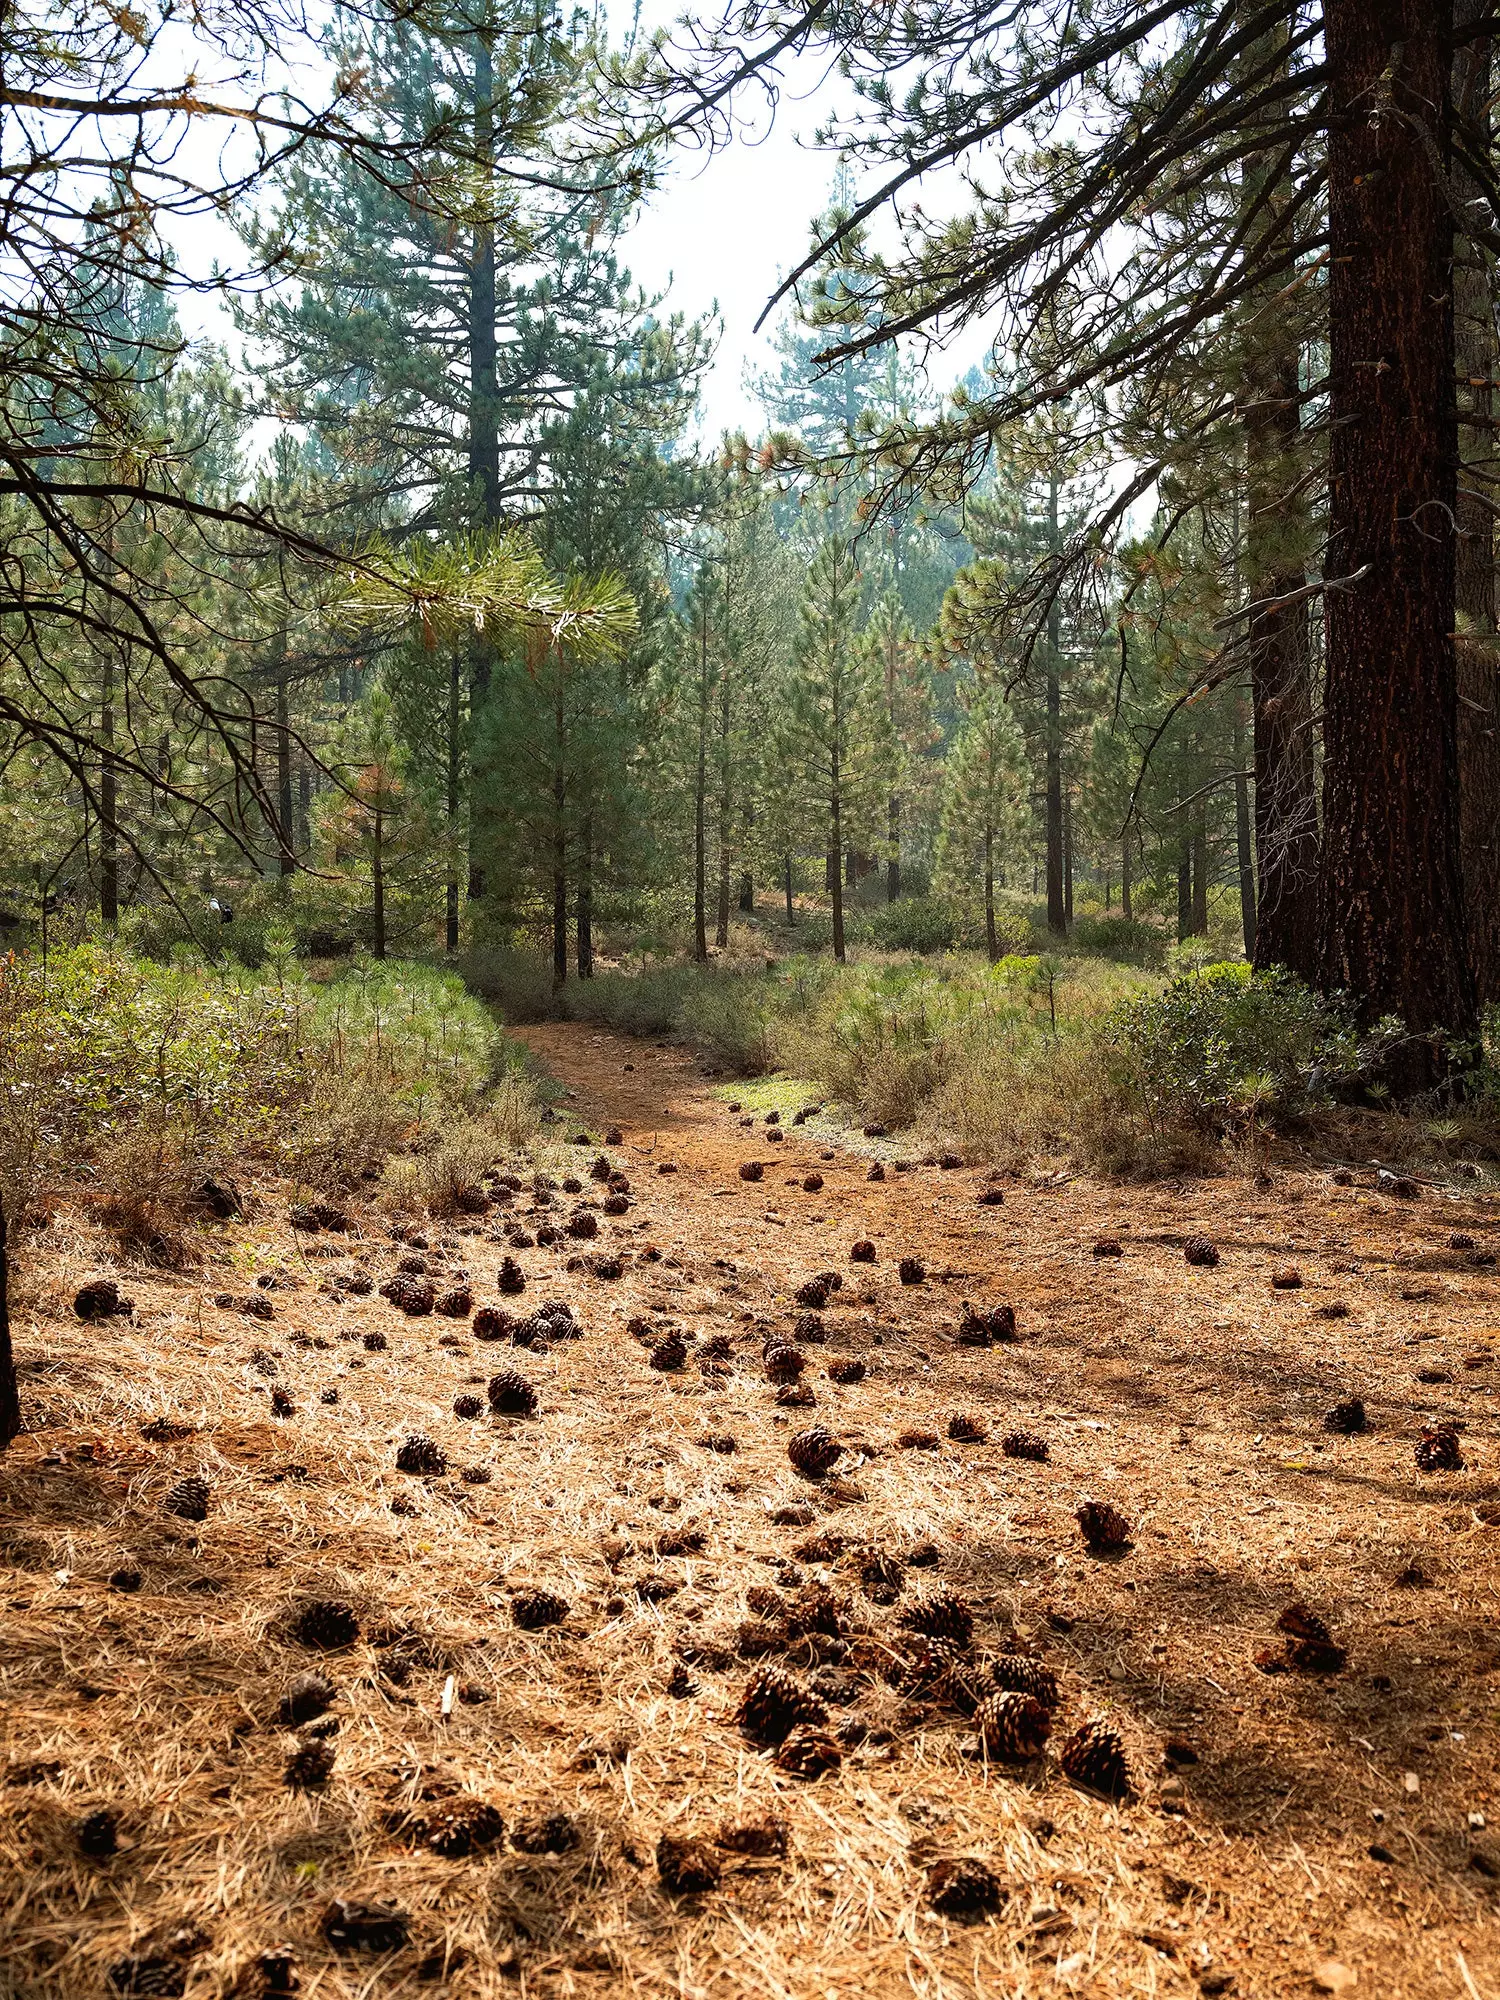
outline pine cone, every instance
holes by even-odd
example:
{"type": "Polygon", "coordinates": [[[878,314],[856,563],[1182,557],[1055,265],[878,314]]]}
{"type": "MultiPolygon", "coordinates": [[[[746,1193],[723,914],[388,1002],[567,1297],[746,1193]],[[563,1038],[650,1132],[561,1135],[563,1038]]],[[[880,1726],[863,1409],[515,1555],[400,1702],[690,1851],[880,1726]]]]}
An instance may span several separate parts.
{"type": "Polygon", "coordinates": [[[296,1415],[296,1406],[294,1400],[285,1387],[278,1385],[272,1391],[270,1406],[272,1416],[279,1419],[288,1419],[296,1415]]]}
{"type": "Polygon", "coordinates": [[[871,1602],[881,1605],[889,1605],[895,1603],[904,1587],[906,1574],[904,1566],[897,1558],[876,1549],[865,1555],[859,1563],[860,1582],[865,1595],[871,1602]]]}
{"type": "Polygon", "coordinates": [[[795,1303],[814,1312],[820,1312],[826,1307],[832,1288],[821,1274],[803,1282],[793,1294],[795,1303]]]}
{"type": "Polygon", "coordinates": [[[392,1906],[337,1897],[323,1914],[320,1926],[324,1938],[334,1950],[385,1953],[401,1949],[408,1940],[410,1920],[405,1913],[392,1906]]]}
{"type": "Polygon", "coordinates": [[[473,1297],[468,1285],[459,1284],[439,1296],[434,1303],[437,1314],[452,1318],[467,1318],[473,1309],[473,1297]]]}
{"type": "Polygon", "coordinates": [[[382,1352],[387,1351],[389,1343],[385,1334],[379,1331],[366,1332],[362,1337],[362,1344],[365,1350],[371,1352],[382,1352]]]}
{"type": "Polygon", "coordinates": [[[496,1413],[531,1417],[535,1416],[538,1405],[538,1394],[533,1384],[516,1370],[504,1370],[492,1377],[488,1384],[487,1394],[490,1406],[496,1413]]]}
{"type": "Polygon", "coordinates": [[[851,1262],[862,1263],[874,1263],[877,1259],[876,1246],[872,1240],[862,1239],[852,1245],[849,1254],[851,1262]]]}
{"type": "Polygon", "coordinates": [[[112,1808],[104,1807],[91,1812],[77,1823],[76,1840],[80,1852],[91,1859],[106,1859],[114,1855],[118,1848],[118,1815],[112,1808]]]}
{"type": "Polygon", "coordinates": [[[502,1260],[497,1275],[497,1286],[502,1295],[518,1295],[526,1289],[526,1279],[519,1265],[513,1256],[507,1255],[502,1260]]]}
{"type": "Polygon", "coordinates": [[[434,1476],[444,1474],[449,1469],[446,1455],[438,1444],[424,1433],[413,1433],[406,1438],[398,1450],[396,1458],[396,1469],[403,1473],[434,1476]]]}
{"type": "Polygon", "coordinates": [[[482,1400],[476,1395],[469,1393],[462,1393],[454,1398],[453,1409],[455,1415],[463,1419],[475,1419],[481,1415],[484,1407],[482,1400]]]}
{"type": "Polygon", "coordinates": [[[886,1178],[885,1168],[881,1162],[877,1161],[868,1169],[866,1179],[871,1182],[883,1182],[886,1178]]]}
{"type": "Polygon", "coordinates": [[[1286,1654],[1287,1663],[1300,1671],[1331,1673],[1341,1671],[1347,1660],[1346,1650],[1336,1643],[1325,1621],[1300,1599],[1284,1608],[1277,1618],[1277,1628],[1287,1635],[1286,1654]]]}
{"type": "Polygon", "coordinates": [[[953,1441],[982,1443],[988,1439],[988,1429],[983,1419],[976,1414],[969,1412],[958,1412],[950,1418],[947,1428],[948,1437],[953,1441]]]}
{"type": "Polygon", "coordinates": [[[761,1615],[741,1623],[735,1630],[735,1651],[742,1660],[751,1661],[785,1653],[794,1636],[785,1618],[779,1615],[761,1615]]]}
{"type": "Polygon", "coordinates": [[[808,1365],[806,1356],[798,1349],[781,1340],[768,1345],[764,1357],[764,1366],[767,1379],[774,1383],[786,1383],[795,1382],[808,1365]]]}
{"type": "Polygon", "coordinates": [[[1050,1711],[1059,1705],[1060,1693],[1056,1674],[1041,1662],[1023,1655],[1000,1655],[985,1662],[988,1679],[997,1691],[1018,1693],[1030,1696],[1050,1711]]]}
{"type": "Polygon", "coordinates": [[[995,1343],[1008,1344],[1016,1342],[1018,1337],[1016,1317],[1013,1306],[1004,1302],[988,1308],[977,1307],[967,1299],[962,1302],[961,1320],[957,1338],[960,1345],[986,1347],[995,1343]]]}
{"type": "Polygon", "coordinates": [[[1334,1405],[1323,1417],[1323,1427],[1328,1431],[1344,1435],[1364,1434],[1368,1428],[1366,1408],[1360,1397],[1350,1397],[1334,1405]]]}
{"type": "Polygon", "coordinates": [[[915,1255],[901,1258],[898,1265],[898,1275],[900,1283],[904,1286],[916,1286],[925,1282],[927,1274],[924,1261],[915,1255]]]}
{"type": "Polygon", "coordinates": [[[789,1732],[777,1751],[774,1760],[778,1768],[796,1777],[810,1780],[815,1779],[827,1771],[839,1768],[842,1762],[842,1752],[836,1740],[824,1730],[806,1725],[800,1725],[789,1732]]]}
{"type": "Polygon", "coordinates": [[[426,1316],[432,1312],[436,1297],[435,1287],[429,1278],[398,1274],[380,1287],[380,1293],[407,1316],[426,1316]]]}
{"type": "Polygon", "coordinates": [[[982,1188],[976,1196],[977,1204],[987,1206],[1002,1206],[1005,1202],[1005,1197],[1003,1189],[996,1185],[989,1185],[982,1188]]]}
{"type": "Polygon", "coordinates": [[[897,1448],[905,1450],[938,1450],[942,1442],[937,1432],[923,1428],[911,1427],[902,1430],[897,1435],[895,1441],[897,1448]]]}
{"type": "Polygon", "coordinates": [[[208,1516],[212,1490],[207,1480],[198,1475],[190,1475],[175,1483],[165,1497],[163,1504],[166,1512],[189,1522],[203,1522],[208,1516]]]}
{"type": "Polygon", "coordinates": [[[292,1681],[282,1699],[279,1712],[281,1721],[290,1726],[300,1726],[324,1714],[336,1698],[336,1690],[324,1675],[314,1673],[297,1677],[292,1681]]]}
{"type": "Polygon", "coordinates": [[[929,1871],[926,1894],[929,1905],[943,1915],[963,1921],[974,1921],[998,1909],[1004,1894],[1000,1881],[985,1862],[973,1857],[940,1860],[929,1871]]]}
{"type": "Polygon", "coordinates": [[[974,1620],[972,1609],[961,1595],[947,1587],[941,1587],[920,1598],[904,1610],[899,1621],[903,1627],[949,1643],[961,1649],[967,1649],[972,1642],[974,1620]]]}
{"type": "Polygon", "coordinates": [[[559,1810],[543,1815],[537,1815],[517,1823],[511,1832],[512,1845],[517,1851],[528,1854],[561,1854],[577,1848],[581,1840],[580,1828],[569,1814],[559,1810]]]}
{"type": "Polygon", "coordinates": [[[1008,1433],[1002,1439],[1001,1450],[1006,1457],[1040,1463],[1048,1462],[1050,1455],[1050,1446],[1046,1439],[1035,1433],[1022,1430],[1008,1433]]]}
{"type": "Polygon", "coordinates": [[[319,1400],[322,1405],[329,1406],[336,1406],[340,1400],[340,1393],[337,1385],[329,1385],[320,1391],[319,1400]]]}
{"type": "Polygon", "coordinates": [[[831,1364],[827,1372],[830,1380],[841,1385],[852,1385],[864,1380],[867,1372],[867,1365],[864,1359],[856,1356],[838,1360],[831,1364]]]}
{"type": "Polygon", "coordinates": [[[885,1674],[897,1691],[911,1699],[948,1704],[967,1714],[973,1711],[982,1695],[974,1665],[951,1641],[917,1634],[903,1641],[885,1674]]]}
{"type": "Polygon", "coordinates": [[[715,1836],[715,1844],[729,1851],[758,1858],[782,1857],[788,1853],[790,1832],[786,1822],[770,1813],[760,1820],[722,1824],[715,1836]]]}
{"type": "Polygon", "coordinates": [[[1109,1503],[1087,1498],[1075,1511],[1087,1547],[1095,1553],[1117,1551],[1131,1545],[1131,1527],[1125,1517],[1109,1503]]]}
{"type": "Polygon", "coordinates": [[[793,1435],[787,1446],[789,1461],[798,1472],[809,1478],[820,1478],[827,1474],[842,1453],[842,1447],[823,1425],[814,1425],[793,1435]]]}
{"type": "Polygon", "coordinates": [[[752,1160],[741,1164],[738,1169],[738,1176],[742,1181],[756,1183],[762,1181],[764,1172],[763,1163],[752,1160]]]}
{"type": "Polygon", "coordinates": [[[540,1588],[531,1587],[518,1591],[512,1599],[511,1612],[513,1622],[519,1629],[528,1631],[542,1629],[562,1622],[568,1617],[569,1607],[567,1601],[556,1594],[540,1588]]]}
{"type": "Polygon", "coordinates": [[[303,1790],[319,1789],[326,1784],[333,1771],[336,1753],[333,1745],[325,1740],[313,1740],[302,1744],[294,1751],[285,1768],[283,1782],[289,1788],[303,1790]]]}
{"type": "Polygon", "coordinates": [[[687,1358],[687,1345],[680,1333],[674,1331],[665,1335],[652,1347],[649,1357],[649,1363],[652,1368],[662,1372],[673,1372],[684,1368],[687,1358]]]}
{"type": "Polygon", "coordinates": [[[1465,1469],[1458,1433],[1454,1425],[1443,1424],[1424,1428],[1414,1448],[1415,1461],[1420,1472],[1457,1471],[1465,1469]]]}
{"type": "Polygon", "coordinates": [[[798,1590],[786,1608],[787,1623],[799,1634],[821,1634],[832,1637],[842,1637],[846,1633],[850,1608],[847,1601],[822,1583],[811,1583],[798,1590]]]}
{"type": "Polygon", "coordinates": [[[1096,1259],[1117,1259],[1123,1257],[1123,1247],[1117,1239],[1109,1237],[1101,1237],[1094,1242],[1092,1254],[1096,1259]]]}
{"type": "Polygon", "coordinates": [[[1216,1267],[1220,1261],[1220,1254],[1216,1245],[1206,1236],[1194,1235],[1185,1242],[1183,1254],[1185,1261],[1191,1266],[1209,1268],[1216,1267]]]}
{"type": "Polygon", "coordinates": [[[505,1823],[499,1811],[487,1801],[469,1796],[437,1803],[425,1814],[412,1816],[409,1831],[418,1843],[445,1859],[460,1859],[499,1843],[504,1837],[505,1823]]]}
{"type": "Polygon", "coordinates": [[[1073,1782],[1088,1789],[1113,1797],[1123,1796],[1131,1790],[1130,1776],[1120,1736],[1112,1726],[1097,1718],[1084,1724],[1070,1735],[1063,1746],[1060,1760],[1063,1771],[1073,1782]]]}
{"type": "Polygon", "coordinates": [[[1043,1753],[1051,1728],[1051,1719],[1047,1708],[1031,1694],[1019,1691],[1001,1691],[984,1700],[975,1712],[976,1727],[986,1755],[1017,1761],[1038,1757],[1043,1753]]]}
{"type": "Polygon", "coordinates": [[[141,1435],[146,1441],[159,1444],[180,1442],[194,1435],[197,1428],[192,1423],[163,1416],[159,1416],[148,1420],[141,1426],[141,1435]]]}
{"type": "Polygon", "coordinates": [[[500,1340],[508,1338],[515,1324],[514,1316],[503,1309],[485,1306],[475,1312],[471,1325],[471,1332],[476,1339],[484,1341],[500,1340]]]}
{"type": "Polygon", "coordinates": [[[293,1626],[294,1638],[309,1648],[325,1651],[340,1650],[353,1644],[360,1634],[360,1624],[357,1614],[349,1604],[338,1600],[310,1599],[302,1607],[293,1626]]]}
{"type": "Polygon", "coordinates": [[[106,1982],[110,1993],[140,1997],[140,2000],[178,2000],[185,1994],[189,1967],[180,1960],[167,1957],[126,1955],[112,1962],[107,1969],[106,1982]]]}
{"type": "Polygon", "coordinates": [[[702,1893],[718,1887],[721,1874],[721,1865],[717,1856],[706,1842],[693,1838],[662,1834],[657,1846],[656,1859],[659,1876],[665,1889],[674,1896],[702,1893]]]}
{"type": "Polygon", "coordinates": [[[764,1748],[780,1744],[795,1727],[825,1725],[828,1719],[825,1706],[786,1669],[772,1665],[760,1666],[747,1682],[734,1718],[745,1737],[764,1748]]]}

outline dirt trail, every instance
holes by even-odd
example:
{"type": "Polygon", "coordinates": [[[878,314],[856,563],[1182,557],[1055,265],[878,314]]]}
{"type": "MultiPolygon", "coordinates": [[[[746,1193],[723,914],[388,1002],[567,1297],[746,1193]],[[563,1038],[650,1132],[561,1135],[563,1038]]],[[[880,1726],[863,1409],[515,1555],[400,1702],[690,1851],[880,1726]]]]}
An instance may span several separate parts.
{"type": "Polygon", "coordinates": [[[1,1463],[0,1876],[27,1886],[0,1914],[0,1993],[49,2000],[107,1991],[105,1967],[157,1956],[186,1997],[270,1992],[257,1955],[288,1938],[317,2000],[402,1993],[711,1996],[711,2000],[1227,1993],[1262,2000],[1315,1991],[1500,2000],[1497,1559],[1500,1542],[1500,1294],[1495,1203],[1429,1192],[1410,1202],[1289,1168],[1265,1191],[1232,1177],[1175,1187],[1008,1181],[919,1161],[814,1117],[792,1083],[747,1085],[737,1114],[686,1054],[563,1023],[522,1033],[571,1092],[545,1153],[551,1189],[520,1170],[508,1208],[424,1231],[431,1280],[516,1314],[565,1299],[583,1338],[502,1340],[476,1315],[407,1317],[379,1292],[413,1250],[372,1210],[353,1236],[292,1233],[285,1189],[264,1189],[247,1220],[214,1226],[201,1273],[122,1272],[136,1314],[95,1328],[71,1316],[73,1289],[109,1255],[85,1219],[58,1219],[16,1322],[31,1430],[1,1463]],[[1061,1697],[1048,1756],[1017,1765],[977,1757],[963,1676],[922,1680],[904,1621],[946,1588],[973,1614],[973,1658],[1029,1652],[1057,1676],[1061,1697]],[[769,1655],[821,1701],[843,1761],[809,1781],[744,1739],[733,1716],[748,1676],[769,1655]],[[311,1789],[287,1783],[281,1693],[311,1663],[335,1681],[333,1772],[311,1789]],[[378,1965],[333,1947],[323,1925],[330,1897],[380,1899],[404,1913],[409,1943],[378,1965]],[[1112,1801],[1068,1783],[1056,1752],[1093,1715],[1119,1729],[1134,1789],[1112,1801]],[[411,1831],[433,1798],[484,1798],[521,1838],[440,1856],[411,1831]],[[930,1907],[936,1864],[978,1857],[998,1880],[996,1909],[972,1926],[930,1907]],[[290,1628],[309,1595],[344,1599],[360,1617],[357,1642],[311,1659],[290,1628]],[[723,1879],[701,1894],[672,1894],[655,1865],[663,1834],[705,1838],[723,1879]],[[1338,1670],[1295,1669],[1277,1617],[1302,1599],[1348,1653],[1338,1670]],[[810,1405],[785,1406],[762,1364],[767,1334],[800,1340],[810,1405]],[[1091,1555],[1074,1514],[1086,1497],[1111,1502],[1130,1524],[1126,1550],[1091,1555]],[[817,1421],[846,1447],[831,1478],[799,1479],[786,1444],[817,1421]],[[958,1342],[963,1302],[1014,1309],[1018,1339],[980,1348],[958,1342]],[[1422,1475],[1412,1454],[1423,1425],[1455,1424],[1467,1469],[1422,1475]],[[538,1393],[531,1419],[488,1410],[485,1382],[514,1368],[538,1393]],[[81,1815],[105,1805],[121,1816],[117,1855],[80,1859],[81,1815]],[[195,1473],[212,1489],[203,1524],[164,1512],[173,1484],[195,1473]],[[567,1617],[541,1630],[516,1623],[528,1589],[557,1593],[567,1617]],[[1366,1434],[1329,1432],[1323,1415],[1351,1393],[1367,1405],[1366,1434]],[[396,1449],[416,1431],[438,1447],[433,1471],[401,1474],[396,1449]],[[561,1812],[572,1844],[537,1854],[525,1826],[561,1812]],[[826,1270],[843,1279],[815,1315],[794,1294],[826,1270]],[[601,1150],[630,1185],[621,1203],[589,1175],[601,1150]],[[1012,1431],[1045,1439],[1046,1463],[1005,1455],[1012,1431]],[[1203,1233],[1221,1262],[1190,1267],[1182,1245],[1203,1233]],[[498,1291],[502,1255],[525,1274],[521,1296],[498,1291]],[[652,1364],[674,1329],[687,1349],[676,1368],[652,1364]]]}

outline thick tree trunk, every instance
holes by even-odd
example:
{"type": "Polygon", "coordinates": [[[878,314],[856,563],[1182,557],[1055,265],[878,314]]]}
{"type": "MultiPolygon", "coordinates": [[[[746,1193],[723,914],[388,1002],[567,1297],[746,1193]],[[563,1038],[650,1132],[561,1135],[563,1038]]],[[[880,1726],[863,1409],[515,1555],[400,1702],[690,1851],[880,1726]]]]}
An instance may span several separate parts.
{"type": "Polygon", "coordinates": [[[999,954],[994,895],[995,882],[993,853],[994,847],[994,828],[986,824],[984,832],[984,878],[986,945],[988,962],[992,965],[998,962],[999,954]]]}
{"type": "MultiPolygon", "coordinates": [[[[1309,608],[1306,600],[1283,602],[1305,585],[1310,536],[1306,507],[1295,494],[1302,471],[1299,337],[1294,309],[1277,303],[1273,293],[1287,281],[1284,271],[1268,279],[1246,335],[1241,418],[1245,450],[1247,520],[1243,572],[1250,605],[1262,606],[1249,618],[1246,630],[1253,720],[1255,849],[1260,874],[1248,949],[1256,966],[1281,965],[1309,982],[1317,975],[1319,835],[1316,800],[1309,608]]],[[[1293,189],[1273,155],[1259,152],[1245,161],[1243,196],[1250,219],[1249,255],[1278,253],[1293,189]]],[[[1271,51],[1263,41],[1246,58],[1258,68],[1271,51]]]]}
{"type": "Polygon", "coordinates": [[[17,1374],[10,1330],[8,1290],[9,1282],[8,1227],[4,1201],[0,1198],[0,1453],[20,1433],[21,1425],[17,1374]]]}
{"type": "MultiPolygon", "coordinates": [[[[1329,575],[1360,579],[1328,592],[1320,985],[1351,994],[1361,1021],[1398,1014],[1410,1030],[1472,1034],[1478,1014],[1469,966],[1459,847],[1454,595],[1456,470],[1451,215],[1433,152],[1445,156],[1452,0],[1328,0],[1324,10],[1330,89],[1330,468],[1329,575]]],[[[1399,1086],[1419,1086],[1441,1072],[1437,1056],[1412,1050],[1394,1077],[1399,1086]]]]}
{"type": "Polygon", "coordinates": [[[738,908],[741,913],[753,915],[755,907],[753,876],[746,870],[741,874],[738,897],[738,908]]]}
{"type": "MultiPolygon", "coordinates": [[[[1489,509],[1497,494],[1496,403],[1494,387],[1500,364],[1487,252],[1471,239],[1460,239],[1454,261],[1460,459],[1456,567],[1458,733],[1461,850],[1470,957],[1480,1006],[1500,1004],[1500,645],[1497,641],[1494,529],[1489,509]]],[[[1452,72],[1455,107],[1470,125],[1489,134],[1493,52],[1489,38],[1462,45],[1452,72]]],[[[1455,163],[1455,190],[1461,208],[1483,213],[1483,195],[1464,167],[1455,163]]],[[[1458,0],[1455,23],[1461,29],[1487,11],[1487,0],[1458,0]]]]}
{"type": "MultiPolygon", "coordinates": [[[[1067,934],[1067,916],[1064,871],[1064,814],[1062,776],[1061,645],[1060,611],[1055,603],[1049,615],[1046,651],[1046,866],[1048,930],[1059,936],[1067,934]]],[[[1055,553],[1060,544],[1059,509],[1059,482],[1055,472],[1049,482],[1049,544],[1055,553]]]]}

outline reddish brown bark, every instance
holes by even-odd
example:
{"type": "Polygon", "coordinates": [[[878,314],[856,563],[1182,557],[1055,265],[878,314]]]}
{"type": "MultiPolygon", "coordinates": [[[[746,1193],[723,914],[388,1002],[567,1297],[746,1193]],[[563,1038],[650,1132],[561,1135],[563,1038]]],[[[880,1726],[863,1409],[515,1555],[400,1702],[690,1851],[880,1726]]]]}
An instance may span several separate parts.
{"type": "MultiPolygon", "coordinates": [[[[1446,140],[1452,0],[1328,0],[1325,16],[1330,82],[1330,579],[1360,577],[1327,593],[1323,871],[1320,897],[1321,985],[1348,993],[1364,1022],[1396,1014],[1414,1031],[1472,1032],[1476,1018],[1475,987],[1467,962],[1459,851],[1454,599],[1456,467],[1451,216],[1438,171],[1446,140]]],[[[1415,1052],[1400,1080],[1419,1084],[1439,1066],[1415,1052]]]]}

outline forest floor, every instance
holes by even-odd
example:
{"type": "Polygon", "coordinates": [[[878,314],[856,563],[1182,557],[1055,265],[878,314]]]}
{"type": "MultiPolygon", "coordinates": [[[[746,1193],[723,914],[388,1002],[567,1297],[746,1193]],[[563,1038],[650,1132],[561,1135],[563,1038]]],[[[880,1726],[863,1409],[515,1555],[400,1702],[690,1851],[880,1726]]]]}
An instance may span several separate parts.
{"type": "Polygon", "coordinates": [[[783,1079],[727,1091],[682,1052],[562,1023],[523,1036],[571,1094],[543,1164],[585,1191],[533,1198],[529,1169],[509,1211],[426,1230],[429,1272],[519,1313],[566,1299],[584,1335],[527,1349],[478,1340],[469,1318],[407,1317],[377,1289],[411,1250],[372,1211],[351,1235],[292,1231],[286,1190],[263,1185],[185,1274],[120,1268],[87,1218],[62,1212],[35,1245],[13,1313],[29,1427],[0,1465],[0,1993],[23,2000],[112,1993],[391,1995],[963,1996],[1359,1993],[1500,2000],[1500,1279],[1500,1203],[1431,1186],[1402,1201],[1301,1157],[1272,1158],[1269,1188],[1231,1177],[1168,1185],[1007,1179],[1003,1205],[980,1205],[984,1173],[897,1161],[902,1145],[791,1117],[809,1096],[783,1079]],[[973,1653],[1038,1655],[1062,1688],[1048,1755],[1025,1764],[985,1760],[961,1707],[891,1680],[905,1611],[945,1585],[973,1608],[973,1653]],[[790,1775],[735,1727],[734,1708],[764,1642],[824,1697],[843,1762],[812,1780],[790,1775]],[[763,1333],[794,1326],[793,1290],[822,1269],[842,1274],[807,1353],[815,1410],[780,1407],[762,1368],[763,1333]],[[1069,1783],[1056,1752],[1093,1715],[1119,1727],[1134,1787],[1114,1800],[1069,1783]],[[288,1685],[313,1669],[333,1682],[330,1772],[277,1714],[288,1685]],[[1275,1671],[1293,1601],[1324,1617],[1348,1659],[1336,1672],[1275,1671]],[[936,1865],[963,1856],[988,1864],[998,1904],[972,1923],[932,1908],[936,1865]],[[514,1250],[527,1290],[501,1299],[495,1272],[510,1233],[559,1223],[588,1199],[599,1236],[514,1250]],[[452,1402],[514,1363],[540,1392],[535,1418],[455,1415],[452,1402]],[[662,1835],[701,1837],[718,1886],[673,1894],[657,1867],[662,1835]],[[292,1636],[310,1598],[351,1605],[359,1637],[321,1653],[292,1636]],[[1112,1502],[1132,1525],[1123,1554],[1091,1556],[1073,1514],[1085,1496],[1112,1502]],[[1015,1307],[1019,1339],[985,1348],[957,1344],[962,1301],[1015,1307]],[[831,1477],[800,1479],[786,1443],[817,1420],[846,1448],[831,1477]],[[414,1431],[489,1481],[397,1472],[396,1449],[414,1431]],[[79,1284],[115,1274],[135,1311],[87,1326],[72,1311],[79,1284]],[[1421,1474],[1412,1446],[1433,1423],[1457,1426],[1467,1470],[1421,1474]],[[603,1215],[589,1169],[610,1126],[632,1206],[603,1215]],[[830,1583],[840,1632],[794,1637],[800,1591],[830,1583]],[[211,1489],[201,1525],[164,1511],[165,1494],[189,1474],[211,1489]],[[687,1337],[686,1367],[653,1368],[642,1323],[687,1337]],[[562,1623],[518,1629],[529,1586],[566,1600],[562,1623]],[[1323,1414],[1351,1394],[1368,1406],[1365,1435],[1330,1433],[1323,1414]],[[1048,1440],[1047,1463],[1007,1458],[999,1437],[1021,1428],[1048,1440]],[[1216,1269],[1187,1265],[1182,1245],[1201,1232],[1222,1252],[1216,1269]],[[956,1412],[976,1415],[988,1441],[951,1441],[956,1412]],[[476,1849],[445,1859],[431,1844],[457,1826],[476,1849]],[[866,1379],[839,1387],[827,1367],[857,1355],[866,1379]],[[390,1954],[343,1949],[361,1929],[390,1954]]]}

